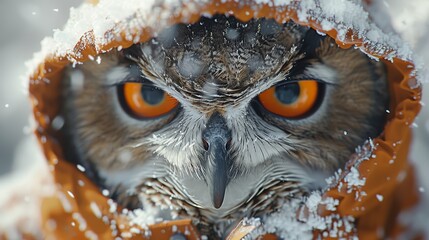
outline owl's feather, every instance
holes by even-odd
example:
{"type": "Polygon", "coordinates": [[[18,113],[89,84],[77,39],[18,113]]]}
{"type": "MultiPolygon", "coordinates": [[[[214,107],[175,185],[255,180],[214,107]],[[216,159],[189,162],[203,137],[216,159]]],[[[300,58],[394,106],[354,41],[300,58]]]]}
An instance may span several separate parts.
{"type": "Polygon", "coordinates": [[[88,62],[68,70],[69,80],[64,83],[63,112],[66,122],[63,133],[68,136],[66,155],[93,169],[93,180],[111,191],[112,197],[131,208],[144,207],[143,203],[165,208],[181,217],[192,217],[203,226],[217,228],[245,217],[267,214],[277,208],[277,200],[301,196],[316,188],[320,188],[324,178],[345,164],[356,148],[369,138],[376,137],[383,129],[388,101],[385,71],[382,63],[373,61],[356,49],[340,49],[330,37],[322,37],[313,30],[290,22],[281,25],[272,20],[260,19],[242,23],[232,17],[214,16],[190,25],[177,24],[150,41],[121,51],[114,51],[102,56],[102,63],[88,62]],[[299,119],[289,119],[270,113],[255,100],[260,93],[286,79],[295,79],[303,77],[317,79],[324,82],[317,109],[299,119]],[[207,177],[208,171],[204,162],[205,147],[201,136],[213,112],[221,114],[231,132],[229,181],[222,207],[216,210],[211,203],[207,177]],[[126,113],[119,102],[117,86],[136,72],[178,100],[181,106],[168,114],[155,119],[136,119],[126,113]],[[83,76],[83,86],[75,83],[83,76]]]}

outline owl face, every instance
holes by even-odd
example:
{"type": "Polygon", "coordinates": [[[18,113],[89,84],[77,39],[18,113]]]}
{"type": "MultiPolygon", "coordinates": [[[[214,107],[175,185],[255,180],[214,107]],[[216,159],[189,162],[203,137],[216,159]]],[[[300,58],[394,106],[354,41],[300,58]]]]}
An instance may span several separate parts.
{"type": "Polygon", "coordinates": [[[315,188],[320,188],[324,178],[343,165],[366,139],[377,136],[382,130],[388,98],[384,67],[356,49],[340,49],[330,37],[321,36],[313,30],[293,23],[279,24],[269,19],[258,19],[243,23],[232,17],[214,16],[189,25],[179,24],[166,29],[148,42],[102,55],[100,59],[68,69],[68,80],[63,85],[63,114],[66,121],[63,133],[67,136],[66,155],[93,170],[93,179],[110,191],[112,197],[127,206],[140,207],[145,204],[167,207],[185,215],[204,216],[214,221],[225,216],[237,214],[241,216],[254,215],[249,205],[265,208],[278,198],[288,198],[306,193],[315,188]],[[270,191],[272,198],[263,198],[270,191]]]}

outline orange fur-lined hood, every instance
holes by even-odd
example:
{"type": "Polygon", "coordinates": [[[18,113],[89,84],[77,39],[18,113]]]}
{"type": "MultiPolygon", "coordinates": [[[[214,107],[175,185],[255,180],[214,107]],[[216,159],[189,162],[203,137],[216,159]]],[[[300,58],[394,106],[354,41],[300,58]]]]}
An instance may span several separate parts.
{"type": "MultiPolygon", "coordinates": [[[[42,201],[42,238],[107,239],[117,237],[139,239],[169,239],[174,232],[187,233],[188,239],[197,239],[201,237],[190,220],[182,220],[151,224],[146,228],[129,219],[128,215],[87,178],[83,169],[68,162],[64,157],[60,140],[61,136],[52,123],[60,111],[60,87],[65,66],[96,60],[98,55],[117,49],[125,49],[136,43],[145,42],[163,29],[177,23],[193,23],[203,16],[218,14],[232,15],[243,22],[255,18],[271,18],[280,23],[291,21],[310,27],[333,38],[341,48],[354,47],[387,64],[388,72],[390,99],[389,117],[382,135],[367,144],[362,151],[331,179],[329,188],[320,193],[311,196],[296,215],[301,223],[316,219],[323,219],[327,221],[323,226],[315,224],[308,231],[316,238],[332,238],[357,236],[363,239],[373,239],[416,235],[400,235],[409,234],[407,223],[400,219],[400,213],[411,211],[417,206],[419,199],[414,172],[408,157],[411,140],[411,125],[420,109],[421,89],[417,79],[417,73],[410,52],[396,35],[383,33],[372,20],[366,5],[351,0],[339,1],[327,1],[305,0],[300,1],[280,0],[248,0],[244,1],[226,0],[192,0],[188,1],[172,0],[157,1],[151,0],[127,2],[126,6],[118,1],[107,0],[86,2],[79,8],[71,12],[71,18],[63,31],[56,32],[54,37],[45,39],[42,45],[42,51],[35,56],[31,73],[29,90],[37,126],[35,133],[45,154],[56,187],[54,193],[42,201]]],[[[230,239],[238,239],[248,234],[258,235],[272,232],[270,228],[264,228],[264,222],[244,221],[229,235],[230,239]]],[[[264,238],[273,238],[272,234],[264,238]]]]}

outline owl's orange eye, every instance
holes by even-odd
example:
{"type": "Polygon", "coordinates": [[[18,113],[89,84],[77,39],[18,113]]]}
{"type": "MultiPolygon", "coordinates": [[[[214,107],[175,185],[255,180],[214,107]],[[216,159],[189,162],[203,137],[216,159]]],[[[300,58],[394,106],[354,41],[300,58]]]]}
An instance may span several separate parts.
{"type": "Polygon", "coordinates": [[[302,116],[311,111],[317,102],[319,90],[318,89],[318,82],[314,80],[301,80],[301,81],[289,83],[281,84],[283,85],[274,86],[261,93],[258,97],[260,102],[268,111],[286,118],[297,118],[302,116]]]}
{"type": "Polygon", "coordinates": [[[128,82],[123,85],[122,89],[123,103],[128,110],[131,114],[141,118],[153,118],[161,116],[168,113],[174,109],[178,105],[178,101],[172,97],[162,90],[153,86],[149,84],[141,83],[128,82]]]}

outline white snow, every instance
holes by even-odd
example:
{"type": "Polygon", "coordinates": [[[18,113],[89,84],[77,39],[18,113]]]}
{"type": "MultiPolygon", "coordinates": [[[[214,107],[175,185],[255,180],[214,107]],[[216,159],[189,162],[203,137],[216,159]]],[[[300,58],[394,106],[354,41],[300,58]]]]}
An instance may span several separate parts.
{"type": "Polygon", "coordinates": [[[145,231],[145,235],[151,234],[150,233],[148,226],[160,221],[157,221],[157,216],[159,213],[159,209],[153,208],[154,207],[149,207],[145,209],[136,209],[132,211],[127,212],[125,216],[129,219],[130,225],[135,227],[130,230],[135,232],[140,230],[137,229],[142,229],[145,231]]]}
{"type": "Polygon", "coordinates": [[[68,195],[72,198],[75,198],[74,194],[70,191],[67,191],[68,195]]]}
{"type": "Polygon", "coordinates": [[[109,190],[105,189],[103,190],[102,191],[103,196],[107,197],[108,195],[109,197],[110,192],[109,194],[109,190]]]}
{"type": "Polygon", "coordinates": [[[79,171],[84,172],[86,171],[85,167],[81,166],[83,165],[77,164],[76,166],[79,171]]]}
{"type": "Polygon", "coordinates": [[[72,217],[78,224],[79,230],[81,231],[85,231],[87,229],[87,225],[86,221],[82,216],[82,215],[76,212],[75,211],[72,215],[72,217]]]}
{"type": "Polygon", "coordinates": [[[52,126],[55,130],[59,130],[64,126],[65,122],[64,118],[60,116],[56,116],[58,117],[55,117],[51,124],[52,126]]]}
{"type": "Polygon", "coordinates": [[[90,240],[97,240],[99,239],[97,235],[92,231],[88,230],[89,231],[85,231],[85,237],[90,240]]]}
{"type": "Polygon", "coordinates": [[[78,91],[82,89],[84,85],[85,76],[84,76],[83,72],[77,69],[73,70],[70,77],[71,87],[73,91],[78,91]]]}
{"type": "Polygon", "coordinates": [[[67,197],[64,193],[60,192],[57,192],[56,196],[59,200],[60,201],[63,208],[66,213],[68,213],[72,212],[72,206],[70,202],[67,198],[67,197]]]}
{"type": "MultiPolygon", "coordinates": [[[[368,195],[359,189],[365,185],[365,178],[362,178],[357,168],[364,161],[377,161],[370,157],[373,150],[373,145],[372,141],[367,141],[363,147],[357,148],[357,156],[353,165],[348,172],[344,175],[340,168],[335,175],[325,180],[330,187],[322,191],[314,191],[309,196],[289,201],[283,203],[283,207],[277,212],[268,216],[252,220],[258,223],[258,227],[250,236],[250,240],[261,234],[268,233],[274,233],[285,239],[313,239],[313,229],[321,230],[324,237],[330,236],[331,237],[341,238],[346,236],[356,238],[356,234],[354,231],[354,218],[350,216],[341,217],[334,212],[336,208],[339,204],[339,200],[329,197],[323,196],[323,193],[331,187],[338,185],[339,190],[344,183],[348,193],[355,192],[357,201],[363,196],[368,195]],[[319,215],[319,210],[323,205],[327,211],[333,212],[324,217],[319,215]],[[299,212],[298,219],[295,216],[299,212]]],[[[379,201],[383,201],[383,196],[377,194],[376,197],[379,201]]]]}
{"type": "Polygon", "coordinates": [[[90,208],[92,212],[97,218],[101,218],[102,217],[102,213],[99,207],[95,202],[91,202],[90,204],[90,208]]]}
{"type": "MultiPolygon", "coordinates": [[[[166,26],[168,18],[179,9],[184,12],[199,13],[204,16],[208,14],[200,11],[201,5],[208,0],[198,0],[188,3],[185,8],[179,0],[165,0],[161,1],[149,0],[144,1],[138,0],[131,0],[124,4],[120,1],[110,0],[102,0],[96,5],[85,3],[77,8],[71,8],[70,17],[63,30],[55,30],[53,37],[47,37],[42,42],[42,50],[34,56],[33,60],[28,63],[30,75],[35,70],[37,66],[49,56],[66,57],[75,63],[75,58],[81,57],[79,53],[75,53],[73,49],[81,39],[88,40],[86,37],[82,38],[86,33],[93,32],[95,46],[99,52],[101,47],[116,39],[109,32],[117,33],[124,32],[126,39],[132,40],[133,34],[138,34],[145,26],[153,27],[156,33],[166,26]]],[[[315,19],[320,22],[324,30],[337,29],[339,39],[344,39],[347,32],[351,27],[356,30],[357,37],[362,39],[368,49],[361,48],[365,53],[369,50],[374,51],[381,55],[390,52],[389,57],[396,57],[408,60],[413,58],[411,48],[400,39],[398,35],[384,32],[370,20],[369,16],[359,1],[349,0],[326,0],[322,1],[302,0],[295,6],[300,20],[305,22],[309,19],[315,19]]],[[[257,0],[258,4],[266,3],[280,8],[292,1],[289,0],[277,0],[273,2],[269,0],[257,0]]],[[[227,36],[236,37],[232,28],[227,36]]],[[[254,4],[253,8],[257,10],[258,6],[254,4]]],[[[134,42],[139,40],[134,38],[134,42]]]]}
{"type": "Polygon", "coordinates": [[[360,187],[365,185],[366,179],[364,178],[360,178],[360,174],[356,167],[352,167],[350,173],[346,175],[345,180],[346,183],[348,183],[348,193],[351,193],[354,188],[356,187],[360,187]]]}

